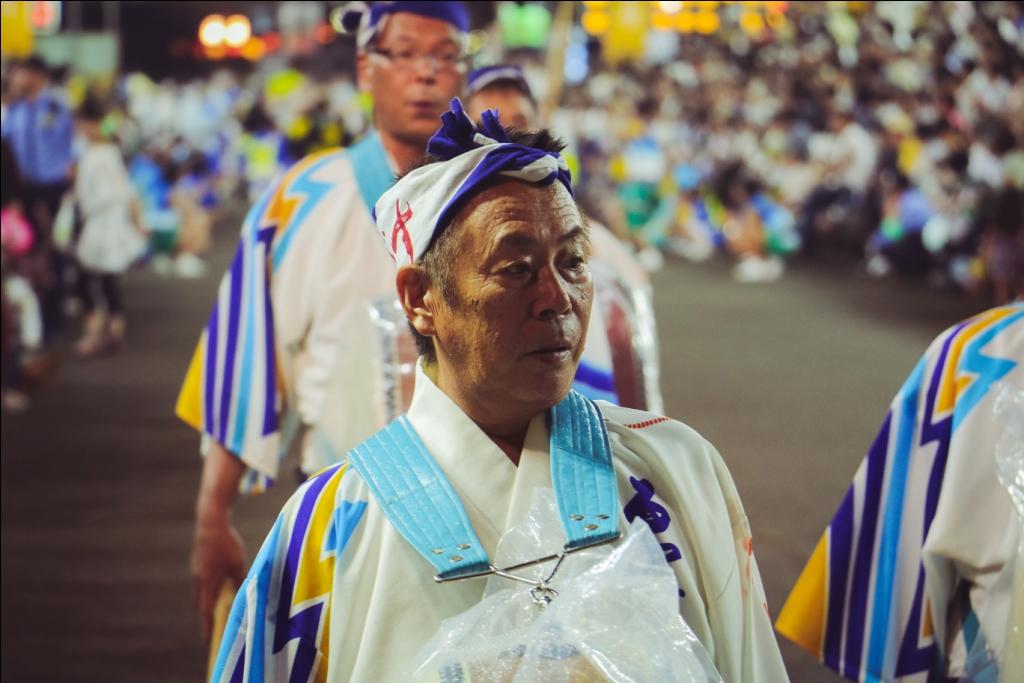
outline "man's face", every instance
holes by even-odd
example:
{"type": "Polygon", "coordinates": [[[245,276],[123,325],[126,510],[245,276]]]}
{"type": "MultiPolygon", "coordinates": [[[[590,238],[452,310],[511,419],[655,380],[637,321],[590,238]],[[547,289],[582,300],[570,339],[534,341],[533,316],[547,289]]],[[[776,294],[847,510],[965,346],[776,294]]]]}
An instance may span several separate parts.
{"type": "Polygon", "coordinates": [[[33,71],[29,67],[19,65],[12,69],[10,79],[10,90],[14,98],[21,98],[29,96],[35,88],[34,83],[37,79],[33,71]]]}
{"type": "Polygon", "coordinates": [[[589,236],[572,196],[558,183],[542,188],[514,181],[504,181],[474,198],[459,214],[449,229],[458,231],[450,237],[459,240],[456,259],[450,270],[453,300],[445,300],[435,288],[427,292],[433,303],[434,346],[437,353],[439,385],[452,386],[462,395],[486,402],[492,413],[507,408],[508,412],[541,411],[559,402],[569,391],[584,344],[593,296],[593,286],[589,265],[589,236]]]}
{"type": "Polygon", "coordinates": [[[446,63],[446,59],[462,55],[457,30],[446,22],[408,13],[397,13],[386,17],[384,26],[366,52],[359,55],[357,64],[360,86],[370,91],[374,100],[374,120],[378,128],[407,143],[424,146],[439,126],[441,113],[447,111],[450,100],[458,94],[462,86],[464,65],[461,61],[456,64],[446,63]]]}
{"type": "Polygon", "coordinates": [[[480,121],[483,112],[489,109],[495,109],[499,111],[501,122],[505,125],[521,130],[528,130],[536,127],[535,123],[537,116],[536,108],[529,98],[517,88],[505,85],[498,84],[486,88],[474,94],[470,99],[467,106],[468,114],[473,121],[480,121]]]}

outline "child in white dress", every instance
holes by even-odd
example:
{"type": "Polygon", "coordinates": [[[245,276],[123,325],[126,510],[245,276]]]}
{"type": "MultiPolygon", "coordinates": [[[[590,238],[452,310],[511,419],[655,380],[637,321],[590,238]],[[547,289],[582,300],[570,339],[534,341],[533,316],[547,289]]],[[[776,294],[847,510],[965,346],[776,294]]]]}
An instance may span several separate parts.
{"type": "Polygon", "coordinates": [[[81,268],[79,294],[85,308],[84,333],[74,347],[79,356],[93,355],[106,347],[117,347],[123,340],[126,328],[121,291],[120,277],[143,253],[146,243],[145,231],[141,224],[137,198],[118,147],[106,139],[101,130],[104,111],[98,103],[87,100],[76,115],[76,125],[86,144],[78,164],[73,191],[82,220],[82,230],[73,250],[81,268]],[[103,306],[101,310],[94,295],[94,288],[98,283],[101,287],[103,306]]]}

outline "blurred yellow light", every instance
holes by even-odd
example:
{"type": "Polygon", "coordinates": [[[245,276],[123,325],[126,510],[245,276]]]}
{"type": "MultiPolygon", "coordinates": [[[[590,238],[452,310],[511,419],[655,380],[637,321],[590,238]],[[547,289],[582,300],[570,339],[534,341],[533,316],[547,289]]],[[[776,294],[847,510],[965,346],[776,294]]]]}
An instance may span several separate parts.
{"type": "Polygon", "coordinates": [[[697,32],[707,35],[714,33],[720,28],[720,19],[717,13],[709,12],[700,12],[695,15],[694,19],[694,27],[697,32]]]}
{"type": "Polygon", "coordinates": [[[778,12],[769,12],[765,18],[768,26],[776,31],[783,29],[787,25],[788,21],[785,14],[778,12]]]}
{"type": "Polygon", "coordinates": [[[219,45],[223,43],[225,39],[226,29],[224,17],[217,14],[213,14],[204,18],[200,24],[199,29],[199,39],[201,44],[205,47],[211,47],[219,45]]]}
{"type": "Polygon", "coordinates": [[[682,33],[689,33],[694,31],[696,27],[696,20],[697,14],[690,12],[683,12],[675,16],[676,30],[682,33]]]}
{"type": "Polygon", "coordinates": [[[765,23],[761,13],[754,11],[748,11],[741,14],[739,22],[743,31],[751,35],[756,35],[762,32],[765,27],[765,23]]]}
{"type": "Polygon", "coordinates": [[[672,1],[664,0],[657,3],[660,10],[666,14],[672,15],[681,11],[685,4],[679,0],[672,1]]]}
{"type": "Polygon", "coordinates": [[[249,61],[258,61],[263,58],[267,50],[265,41],[258,36],[254,36],[241,48],[240,53],[242,57],[249,61]]]}
{"type": "Polygon", "coordinates": [[[590,35],[599,36],[605,34],[610,27],[610,18],[608,14],[600,11],[595,11],[587,10],[581,17],[581,24],[584,30],[590,35]]]}
{"type": "Polygon", "coordinates": [[[225,22],[224,41],[227,46],[234,48],[240,48],[248,42],[252,34],[250,21],[245,15],[230,15],[225,22]]]}
{"type": "Polygon", "coordinates": [[[470,55],[476,55],[486,44],[488,36],[486,32],[481,30],[470,32],[466,42],[466,52],[470,55]]]}
{"type": "Polygon", "coordinates": [[[675,21],[673,16],[660,12],[656,12],[652,14],[651,23],[652,28],[659,31],[672,30],[675,26],[675,21]]]}
{"type": "Polygon", "coordinates": [[[700,11],[716,11],[721,2],[709,0],[697,0],[699,1],[687,3],[690,5],[695,6],[700,11]]]}

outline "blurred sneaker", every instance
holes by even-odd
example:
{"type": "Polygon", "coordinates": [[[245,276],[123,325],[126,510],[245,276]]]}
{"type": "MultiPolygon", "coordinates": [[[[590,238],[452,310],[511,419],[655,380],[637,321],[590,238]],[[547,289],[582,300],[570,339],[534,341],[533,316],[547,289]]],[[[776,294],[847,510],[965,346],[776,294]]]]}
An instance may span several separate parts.
{"type": "Polygon", "coordinates": [[[20,390],[3,390],[2,395],[2,407],[5,412],[12,413],[22,413],[28,410],[31,405],[31,400],[27,394],[21,391],[20,390]]]}
{"type": "Polygon", "coordinates": [[[892,269],[888,259],[880,254],[875,254],[866,262],[866,271],[868,275],[874,278],[880,278],[884,277],[890,273],[892,269]]]}
{"type": "Polygon", "coordinates": [[[650,273],[659,271],[664,266],[664,257],[660,251],[653,247],[647,247],[637,253],[637,259],[646,270],[650,273]]]}
{"type": "Polygon", "coordinates": [[[64,299],[62,308],[65,317],[74,318],[79,316],[83,310],[83,306],[81,300],[76,297],[68,297],[64,299]]]}
{"type": "Polygon", "coordinates": [[[165,254],[157,254],[151,260],[151,266],[154,272],[159,275],[165,277],[171,275],[174,265],[174,263],[170,257],[165,254]]]}
{"type": "Polygon", "coordinates": [[[187,253],[182,253],[175,259],[174,268],[175,273],[178,277],[191,279],[202,278],[207,274],[208,268],[206,264],[195,255],[187,253]]]}
{"type": "Polygon", "coordinates": [[[106,325],[105,317],[102,313],[94,312],[85,318],[82,335],[75,343],[73,348],[76,356],[80,358],[86,358],[94,356],[104,349],[106,341],[105,329],[106,325]]]}
{"type": "Polygon", "coordinates": [[[54,377],[61,364],[61,357],[54,351],[37,351],[24,354],[20,360],[22,381],[28,388],[39,386],[43,384],[54,377]]]}
{"type": "Polygon", "coordinates": [[[772,282],[780,279],[784,271],[784,266],[782,260],[775,256],[764,258],[756,256],[746,256],[733,269],[733,278],[739,283],[751,283],[772,282]]]}
{"type": "Polygon", "coordinates": [[[712,255],[714,251],[714,246],[709,240],[689,239],[678,237],[673,237],[668,239],[665,246],[669,254],[687,259],[692,262],[703,262],[709,259],[712,255]]]}
{"type": "Polygon", "coordinates": [[[107,324],[106,335],[107,348],[111,351],[118,351],[123,345],[126,332],[126,320],[122,314],[113,314],[110,318],[107,324]]]}

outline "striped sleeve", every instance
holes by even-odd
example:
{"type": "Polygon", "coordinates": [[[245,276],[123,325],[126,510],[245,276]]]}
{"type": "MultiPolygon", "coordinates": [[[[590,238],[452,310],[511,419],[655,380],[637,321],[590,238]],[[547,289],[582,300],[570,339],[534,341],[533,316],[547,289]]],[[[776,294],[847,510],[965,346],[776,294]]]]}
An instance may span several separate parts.
{"type": "Polygon", "coordinates": [[[778,631],[820,659],[825,665],[851,681],[924,681],[945,672],[932,670],[943,660],[942,644],[948,605],[940,604],[942,592],[935,590],[935,577],[926,578],[924,549],[939,510],[948,462],[965,457],[988,457],[976,431],[964,436],[972,426],[985,431],[992,422],[990,409],[974,410],[984,401],[991,401],[990,389],[1020,365],[1021,358],[1009,338],[1024,331],[1024,304],[993,309],[952,327],[937,338],[896,395],[877,436],[829,526],[825,530],[775,623],[778,631]]]}
{"type": "Polygon", "coordinates": [[[225,630],[211,677],[213,683],[255,682],[275,680],[326,681],[328,668],[328,648],[335,560],[344,550],[363,517],[367,501],[350,501],[339,495],[339,489],[348,465],[335,465],[312,477],[294,494],[278,518],[236,596],[225,630]]]}
{"type": "Polygon", "coordinates": [[[325,150],[297,162],[279,181],[271,184],[245,217],[239,244],[218,289],[216,301],[196,348],[175,409],[180,418],[239,457],[250,468],[242,482],[242,491],[259,491],[273,483],[288,437],[283,428],[289,421],[283,419],[286,392],[281,385],[281,370],[276,354],[274,313],[271,296],[272,277],[277,273],[297,234],[324,220],[314,212],[334,186],[329,182],[316,179],[319,172],[345,153],[339,150],[325,150]]]}
{"type": "Polygon", "coordinates": [[[259,489],[271,483],[276,474],[280,446],[279,423],[280,400],[278,391],[268,265],[268,255],[275,227],[260,224],[277,187],[271,186],[246,215],[239,243],[228,269],[220,283],[215,304],[199,340],[177,401],[176,412],[180,418],[243,459],[251,470],[242,484],[248,489],[259,489]]]}

